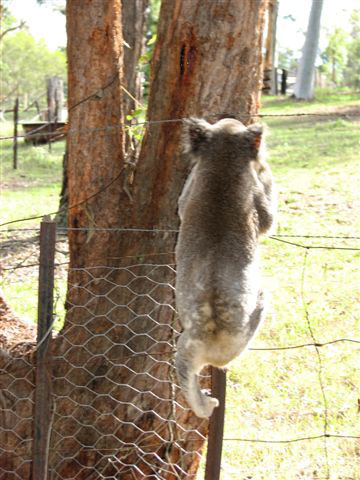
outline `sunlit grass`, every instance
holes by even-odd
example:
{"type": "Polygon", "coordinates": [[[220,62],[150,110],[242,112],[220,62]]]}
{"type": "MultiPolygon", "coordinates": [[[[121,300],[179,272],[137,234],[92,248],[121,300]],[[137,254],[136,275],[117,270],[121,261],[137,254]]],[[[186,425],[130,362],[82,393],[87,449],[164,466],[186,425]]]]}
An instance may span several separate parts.
{"type": "MultiPolygon", "coordinates": [[[[1,191],[1,205],[0,224],[18,219],[47,214],[58,209],[60,191],[62,179],[62,165],[65,146],[64,141],[52,143],[50,150],[48,145],[40,145],[36,146],[25,144],[23,140],[19,140],[18,151],[18,169],[13,169],[13,151],[12,140],[0,141],[0,152],[1,158],[0,169],[1,191]]],[[[28,223],[16,224],[17,227],[27,227],[40,224],[38,221],[28,223]]],[[[2,135],[8,131],[7,123],[0,125],[2,135]]]]}
{"type": "MultiPolygon", "coordinates": [[[[356,479],[360,469],[358,448],[355,440],[336,438],[324,438],[291,443],[249,443],[240,439],[280,441],[321,435],[326,434],[358,436],[358,402],[357,343],[339,342],[319,348],[320,362],[316,349],[312,346],[291,350],[263,351],[250,350],[232,364],[228,373],[227,404],[222,473],[222,480],[263,479],[273,478],[278,480],[330,478],[334,480],[343,479],[356,479]],[[324,402],[320,379],[325,393],[324,402]]],[[[295,117],[289,120],[279,118],[266,120],[270,128],[269,143],[269,157],[279,191],[279,210],[277,234],[345,236],[360,236],[358,208],[360,199],[359,188],[359,123],[341,119],[314,120],[295,117]]],[[[358,319],[360,315],[359,268],[360,252],[348,250],[307,249],[268,239],[262,245],[263,282],[269,294],[270,306],[263,327],[251,347],[256,348],[293,346],[315,342],[324,343],[343,338],[352,339],[358,337],[358,319]]],[[[338,247],[359,247],[359,241],[353,240],[279,237],[280,239],[307,246],[338,247]]],[[[287,108],[292,112],[305,106],[274,99],[268,102],[272,109],[287,108]]],[[[316,110],[320,104],[313,102],[304,107],[316,110]]],[[[334,106],[337,102],[323,102],[334,106]]]]}
{"type": "MultiPolygon", "coordinates": [[[[16,190],[10,191],[8,190],[1,193],[1,204],[7,208],[3,209],[0,216],[1,223],[42,215],[57,211],[59,204],[59,183],[55,183],[54,185],[45,187],[30,187],[24,190],[22,188],[16,190]]],[[[42,218],[28,222],[18,222],[12,226],[18,227],[29,228],[32,226],[38,226],[42,218]]]]}
{"type": "Polygon", "coordinates": [[[337,107],[360,106],[360,94],[355,92],[339,91],[328,91],[319,89],[315,91],[315,99],[307,101],[298,101],[288,96],[284,97],[272,96],[262,96],[262,102],[261,113],[273,113],[277,112],[281,113],[309,112],[307,113],[322,111],[326,111],[326,107],[332,108],[337,107]]]}

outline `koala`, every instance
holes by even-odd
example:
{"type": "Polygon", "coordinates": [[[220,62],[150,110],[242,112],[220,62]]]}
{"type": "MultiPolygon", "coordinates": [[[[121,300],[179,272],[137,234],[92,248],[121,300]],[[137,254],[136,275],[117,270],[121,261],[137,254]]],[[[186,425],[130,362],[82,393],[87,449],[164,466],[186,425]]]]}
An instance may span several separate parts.
{"type": "Polygon", "coordinates": [[[260,286],[258,248],[258,237],[270,230],[274,222],[275,204],[271,170],[264,157],[263,126],[256,124],[246,127],[236,119],[225,118],[212,125],[201,119],[192,118],[184,120],[183,137],[184,152],[190,156],[194,165],[179,198],[179,214],[181,222],[176,249],[177,274],[176,281],[176,303],[180,321],[184,330],[178,341],[175,361],[178,381],[188,403],[198,417],[209,418],[219,401],[200,391],[196,376],[205,365],[224,367],[244,350],[260,325],[264,315],[264,294],[260,286]]]}

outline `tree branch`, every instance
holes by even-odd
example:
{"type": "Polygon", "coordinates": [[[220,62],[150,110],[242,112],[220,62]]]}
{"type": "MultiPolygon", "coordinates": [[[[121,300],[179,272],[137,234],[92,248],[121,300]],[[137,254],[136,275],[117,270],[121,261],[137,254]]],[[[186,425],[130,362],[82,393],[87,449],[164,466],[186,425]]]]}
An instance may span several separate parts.
{"type": "Polygon", "coordinates": [[[24,21],[20,21],[22,22],[18,25],[14,27],[11,27],[7,29],[0,34],[0,42],[6,34],[10,32],[18,29],[22,29],[25,25],[26,22],[24,21]]]}

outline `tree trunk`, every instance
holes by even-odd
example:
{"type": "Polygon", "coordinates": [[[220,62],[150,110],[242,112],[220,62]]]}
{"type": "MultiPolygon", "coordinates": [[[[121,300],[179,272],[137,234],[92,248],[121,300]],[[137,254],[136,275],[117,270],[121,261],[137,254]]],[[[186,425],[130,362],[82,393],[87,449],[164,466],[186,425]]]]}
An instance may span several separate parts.
{"type": "Polygon", "coordinates": [[[49,77],[47,81],[47,97],[48,111],[47,118],[48,122],[58,122],[62,121],[62,113],[64,102],[64,88],[63,81],[61,78],[54,76],[56,77],[49,77]]]}
{"type": "MultiPolygon", "coordinates": [[[[121,4],[122,12],[122,29],[125,48],[123,50],[124,55],[123,60],[123,67],[124,73],[123,84],[124,90],[122,90],[124,115],[129,114],[135,109],[137,105],[136,100],[141,103],[142,99],[142,79],[138,68],[139,60],[144,48],[147,18],[147,14],[148,0],[136,0],[126,1],[122,0],[121,4]]],[[[63,162],[63,172],[62,187],[60,195],[59,208],[59,213],[56,218],[58,225],[64,227],[67,223],[68,189],[67,176],[68,178],[67,165],[67,152],[65,152],[63,162]]],[[[125,144],[125,149],[127,153],[127,162],[135,162],[138,154],[140,146],[126,135],[125,144]]]]}
{"type": "Polygon", "coordinates": [[[313,0],[309,19],[307,32],[302,54],[297,74],[294,94],[297,99],[306,100],[312,99],[314,95],[314,76],[315,62],[318,49],[320,30],[320,22],[323,4],[323,0],[313,0]]]}
{"type": "Polygon", "coordinates": [[[264,64],[264,81],[263,92],[267,94],[277,95],[276,80],[275,58],[276,48],[276,29],[279,3],[278,0],[270,0],[268,7],[268,29],[266,39],[266,46],[264,64]]]}
{"type": "Polygon", "coordinates": [[[257,111],[262,75],[262,35],[266,0],[242,0],[240,9],[238,0],[220,3],[209,0],[163,0],[158,27],[158,38],[153,58],[148,113],[148,124],[133,179],[124,160],[124,143],[121,81],[122,46],[120,0],[102,1],[67,0],[69,77],[69,203],[74,206],[69,212],[70,263],[68,284],[67,313],[63,330],[52,343],[52,368],[54,411],[51,426],[49,469],[53,479],[119,478],[123,480],[153,478],[168,480],[195,478],[208,425],[188,410],[176,384],[173,362],[175,342],[179,326],[174,314],[173,296],[175,232],[178,227],[177,200],[189,169],[180,152],[181,117],[200,116],[212,121],[221,116],[232,114],[247,124],[257,111]],[[176,121],[160,123],[155,121],[171,119],[176,121]]]}

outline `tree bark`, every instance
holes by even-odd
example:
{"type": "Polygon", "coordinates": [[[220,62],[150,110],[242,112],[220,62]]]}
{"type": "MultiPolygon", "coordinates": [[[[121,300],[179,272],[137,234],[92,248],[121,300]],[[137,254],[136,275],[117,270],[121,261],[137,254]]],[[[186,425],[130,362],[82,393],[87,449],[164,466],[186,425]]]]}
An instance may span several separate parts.
{"type": "MultiPolygon", "coordinates": [[[[147,14],[148,0],[136,0],[126,1],[122,0],[121,4],[122,8],[122,28],[124,44],[123,55],[123,68],[124,72],[122,98],[123,98],[123,109],[124,115],[130,114],[135,109],[137,105],[136,101],[142,102],[142,81],[140,72],[138,66],[140,57],[143,53],[145,42],[145,34],[147,19],[147,14]]],[[[68,192],[67,152],[64,153],[62,187],[60,195],[59,208],[59,213],[56,218],[58,225],[64,227],[67,223],[68,192]]],[[[128,162],[135,162],[140,146],[136,143],[126,136],[125,143],[125,147],[128,162]]]]}
{"type": "Polygon", "coordinates": [[[314,76],[315,62],[318,49],[320,30],[320,23],[323,4],[323,0],[313,0],[309,18],[307,33],[297,74],[294,94],[297,99],[302,100],[309,100],[313,98],[314,94],[314,76]]]}
{"type": "Polygon", "coordinates": [[[275,95],[277,94],[276,83],[277,83],[275,77],[276,73],[275,64],[276,42],[276,30],[278,11],[278,0],[269,0],[268,9],[268,29],[266,39],[266,46],[264,64],[264,80],[263,93],[275,95]]]}
{"type": "Polygon", "coordinates": [[[181,117],[199,116],[213,122],[220,116],[235,114],[247,124],[257,112],[262,75],[262,36],[266,0],[242,0],[240,9],[238,0],[217,3],[212,0],[163,0],[158,27],[158,37],[153,58],[147,126],[136,170],[133,177],[124,160],[124,140],[121,84],[122,80],[121,0],[101,1],[68,0],[69,115],[68,154],[69,194],[70,198],[69,223],[70,261],[66,318],[63,330],[52,343],[54,413],[51,427],[49,470],[54,478],[85,480],[92,476],[128,480],[154,478],[170,480],[194,478],[199,465],[201,451],[209,424],[199,419],[188,410],[175,382],[173,363],[175,336],[180,327],[174,314],[173,282],[174,278],[173,255],[178,225],[177,200],[190,167],[180,153],[181,117]],[[149,231],[122,231],[130,227],[149,231]]]}

